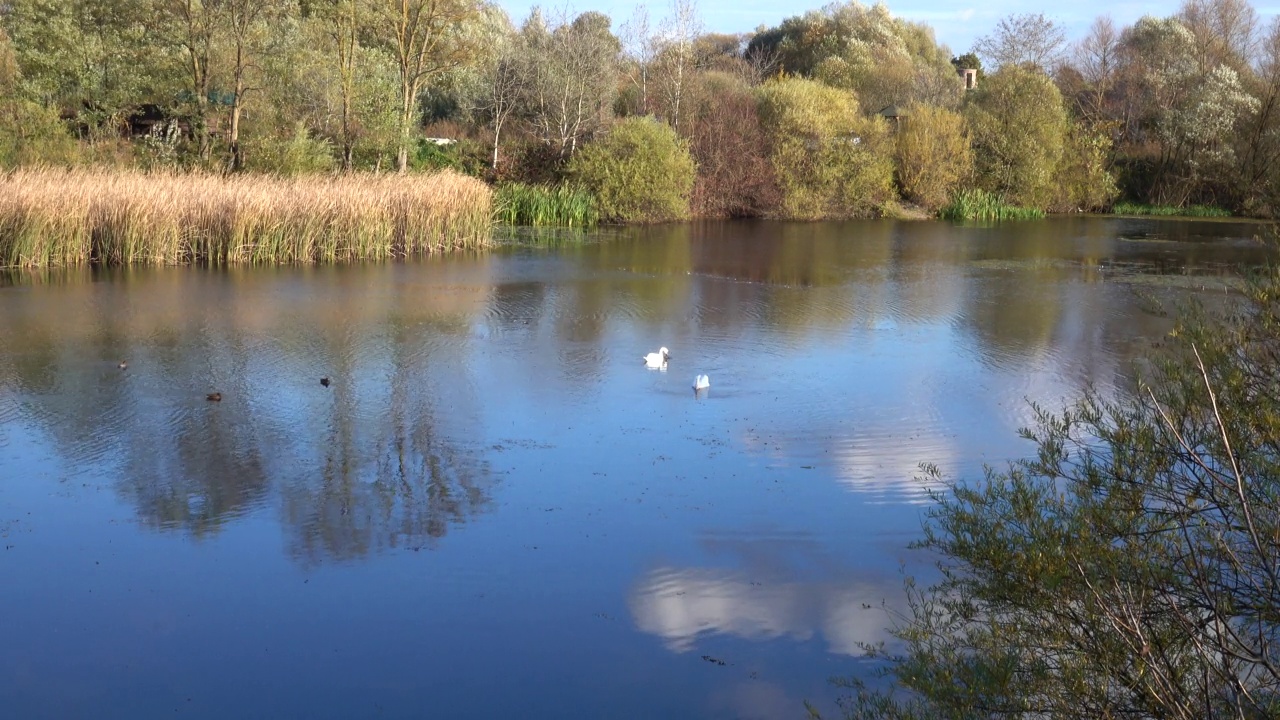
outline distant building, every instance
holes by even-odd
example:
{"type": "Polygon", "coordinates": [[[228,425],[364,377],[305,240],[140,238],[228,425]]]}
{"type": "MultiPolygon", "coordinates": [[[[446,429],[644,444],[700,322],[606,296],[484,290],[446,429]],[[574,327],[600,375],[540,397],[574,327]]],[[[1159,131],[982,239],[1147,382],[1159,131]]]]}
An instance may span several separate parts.
{"type": "Polygon", "coordinates": [[[962,68],[958,71],[963,77],[966,90],[971,90],[975,88],[977,83],[977,69],[973,68],[962,68]]]}
{"type": "Polygon", "coordinates": [[[890,122],[896,130],[902,118],[906,117],[906,114],[899,109],[896,105],[890,105],[881,109],[877,114],[885,118],[890,122]]]}

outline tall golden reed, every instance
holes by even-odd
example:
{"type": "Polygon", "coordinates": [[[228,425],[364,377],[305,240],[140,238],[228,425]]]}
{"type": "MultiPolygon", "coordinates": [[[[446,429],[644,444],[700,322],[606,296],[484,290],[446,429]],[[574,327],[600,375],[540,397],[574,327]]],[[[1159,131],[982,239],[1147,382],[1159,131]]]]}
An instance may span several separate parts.
{"type": "Polygon", "coordinates": [[[203,174],[147,173],[130,171],[23,169],[0,175],[0,267],[43,267],[92,264],[166,264],[305,263],[387,259],[452,249],[483,247],[489,243],[492,223],[492,191],[481,181],[451,172],[428,175],[356,175],[285,178],[247,175],[227,177],[203,174]]]}

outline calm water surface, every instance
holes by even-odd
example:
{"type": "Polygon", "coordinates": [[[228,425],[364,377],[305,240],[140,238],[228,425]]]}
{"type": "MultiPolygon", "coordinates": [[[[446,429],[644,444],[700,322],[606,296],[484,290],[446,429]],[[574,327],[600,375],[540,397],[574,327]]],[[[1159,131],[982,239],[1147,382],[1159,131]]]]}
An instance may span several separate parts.
{"type": "Polygon", "coordinates": [[[1216,278],[1228,265],[1262,260],[1249,224],[1076,218],[975,229],[936,223],[710,224],[608,232],[600,242],[381,266],[231,270],[163,269],[0,278],[0,706],[9,718],[489,718],[802,718],[805,698],[828,710],[836,694],[826,678],[865,670],[858,644],[886,639],[887,611],[900,603],[901,570],[927,566],[906,550],[928,503],[916,466],[929,461],[962,478],[1031,450],[1014,432],[1031,419],[1027,398],[1057,408],[1087,384],[1120,393],[1167,322],[1144,311],[1143,292],[1168,300],[1223,292],[1216,278]],[[640,356],[665,344],[673,354],[666,371],[645,369],[640,356]],[[710,374],[711,390],[696,397],[690,386],[696,373],[710,374]]]}

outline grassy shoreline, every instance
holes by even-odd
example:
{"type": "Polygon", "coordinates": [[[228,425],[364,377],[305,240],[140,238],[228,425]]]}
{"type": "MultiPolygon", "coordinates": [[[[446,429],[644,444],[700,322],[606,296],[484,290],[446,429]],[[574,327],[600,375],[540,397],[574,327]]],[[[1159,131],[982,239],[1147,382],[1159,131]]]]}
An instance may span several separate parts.
{"type": "Polygon", "coordinates": [[[586,190],[568,185],[547,186],[514,183],[500,186],[495,190],[494,204],[496,217],[499,223],[511,226],[540,227],[587,228],[595,226],[599,219],[594,196],[586,190]]]}
{"type": "Polygon", "coordinates": [[[949,204],[941,209],[938,215],[940,219],[954,221],[992,221],[1042,219],[1046,214],[1038,208],[1026,208],[1007,204],[995,195],[976,189],[968,189],[957,192],[949,204]]]}
{"type": "Polygon", "coordinates": [[[120,171],[37,169],[0,174],[0,267],[32,268],[87,265],[276,264],[379,260],[489,245],[493,221],[492,191],[481,181],[448,171],[431,175],[345,175],[287,179],[262,175],[231,176],[120,171]]]}
{"type": "Polygon", "coordinates": [[[1195,205],[1181,207],[1150,205],[1132,202],[1122,201],[1114,204],[1111,210],[1111,214],[1118,215],[1170,217],[1211,218],[1226,218],[1233,217],[1232,213],[1225,209],[1213,206],[1195,205]]]}

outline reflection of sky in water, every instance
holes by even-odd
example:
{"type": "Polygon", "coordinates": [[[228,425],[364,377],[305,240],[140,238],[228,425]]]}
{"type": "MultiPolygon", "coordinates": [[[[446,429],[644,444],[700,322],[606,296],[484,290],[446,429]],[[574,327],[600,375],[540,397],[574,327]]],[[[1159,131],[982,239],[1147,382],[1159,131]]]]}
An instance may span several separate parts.
{"type": "Polygon", "coordinates": [[[723,633],[749,640],[760,640],[784,637],[802,641],[821,633],[830,652],[848,655],[860,654],[862,644],[888,640],[887,615],[877,606],[869,606],[868,600],[878,600],[876,587],[866,588],[855,585],[844,587],[825,583],[780,585],[765,587],[729,573],[712,570],[678,570],[666,568],[654,571],[638,591],[632,609],[638,629],[662,637],[667,647],[678,653],[694,650],[696,638],[703,633],[723,633]]]}
{"type": "Polygon", "coordinates": [[[899,577],[845,566],[838,557],[827,556],[820,545],[802,534],[782,538],[766,531],[757,531],[742,537],[708,537],[701,542],[717,555],[728,555],[734,567],[708,567],[690,568],[658,567],[646,573],[632,590],[629,605],[636,627],[663,639],[667,648],[682,653],[696,650],[699,638],[722,634],[748,640],[768,640],[784,638],[803,642],[820,635],[828,652],[845,655],[860,655],[862,645],[891,641],[884,603],[898,604],[902,591],[899,577]]]}
{"type": "MultiPolygon", "coordinates": [[[[22,717],[153,716],[228,717],[250,705],[273,717],[417,717],[425,706],[447,716],[758,717],[798,713],[801,699],[830,699],[826,678],[858,669],[857,643],[885,640],[886,610],[901,602],[899,563],[921,564],[902,549],[918,530],[926,499],[916,477],[922,461],[964,478],[1030,450],[1013,432],[1030,421],[1026,397],[1056,407],[1090,381],[1112,393],[1165,324],[1141,313],[1127,284],[1109,283],[1098,266],[1147,262],[1151,244],[1114,242],[1157,221],[1067,220],[979,229],[932,223],[718,224],[611,230],[611,242],[398,265],[207,272],[190,269],[112,273],[0,286],[0,547],[0,617],[13,619],[0,650],[0,704],[22,717]],[[664,344],[673,352],[666,372],[645,370],[639,356],[664,344]],[[710,374],[711,390],[696,399],[689,385],[697,373],[710,374]]],[[[1204,266],[1212,240],[1175,231],[1159,250],[1204,266]]]]}

